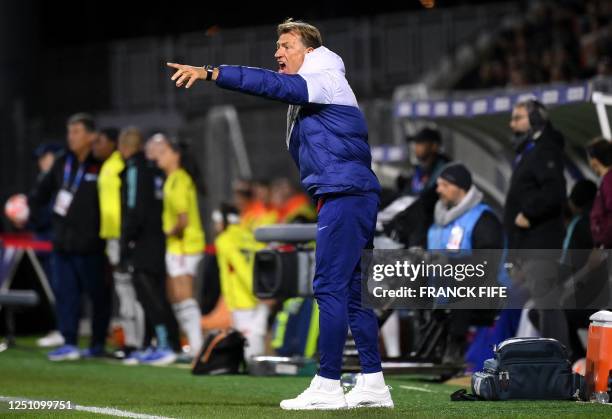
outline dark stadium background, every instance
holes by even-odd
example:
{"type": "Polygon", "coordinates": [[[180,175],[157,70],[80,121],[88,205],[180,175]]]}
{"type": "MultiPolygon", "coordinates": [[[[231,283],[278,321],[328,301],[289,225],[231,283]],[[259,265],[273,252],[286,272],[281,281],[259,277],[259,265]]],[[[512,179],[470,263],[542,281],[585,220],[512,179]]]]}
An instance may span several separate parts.
{"type": "MultiPolygon", "coordinates": [[[[417,0],[398,2],[344,2],[312,1],[286,2],[254,1],[248,2],[198,1],[192,2],[88,1],[1,0],[0,5],[0,201],[4,201],[10,194],[26,191],[35,178],[35,166],[30,152],[42,141],[64,141],[65,118],[72,113],[79,111],[97,112],[111,108],[108,42],[132,38],[177,36],[182,33],[193,33],[237,28],[248,26],[269,26],[270,36],[274,36],[275,25],[288,16],[313,21],[349,17],[367,20],[378,14],[390,14],[423,9],[417,0]]],[[[451,6],[482,4],[486,1],[446,1],[437,1],[437,9],[451,6]]],[[[281,170],[293,170],[288,156],[284,155],[281,170]]],[[[269,56],[265,58],[269,66],[273,65],[273,44],[269,56]]],[[[188,112],[194,112],[195,106],[190,106],[188,112]]],[[[232,100],[239,100],[239,96],[232,96],[232,100]]],[[[388,92],[379,92],[388,96],[388,92]]]]}

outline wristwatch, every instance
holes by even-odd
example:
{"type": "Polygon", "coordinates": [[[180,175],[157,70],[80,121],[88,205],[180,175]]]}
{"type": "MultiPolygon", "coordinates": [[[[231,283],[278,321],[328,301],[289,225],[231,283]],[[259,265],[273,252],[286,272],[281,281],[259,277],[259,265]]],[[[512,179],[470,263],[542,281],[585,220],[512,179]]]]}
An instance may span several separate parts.
{"type": "Polygon", "coordinates": [[[206,70],[206,76],[205,80],[208,81],[212,80],[214,70],[214,66],[210,65],[207,65],[203,68],[206,70]]]}

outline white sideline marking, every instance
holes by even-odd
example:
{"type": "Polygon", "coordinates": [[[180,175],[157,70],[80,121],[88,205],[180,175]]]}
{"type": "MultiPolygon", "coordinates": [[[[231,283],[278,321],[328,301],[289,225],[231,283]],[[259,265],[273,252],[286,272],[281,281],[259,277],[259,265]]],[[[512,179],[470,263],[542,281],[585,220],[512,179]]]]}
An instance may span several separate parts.
{"type": "MultiPolygon", "coordinates": [[[[118,409],[105,407],[85,406],[71,403],[72,407],[70,410],[74,410],[113,416],[144,419],[172,419],[168,417],[151,415],[131,412],[118,409]]],[[[0,396],[0,402],[21,401],[35,401],[35,399],[31,399],[19,397],[0,396]]],[[[42,410],[60,410],[58,409],[39,409],[42,410]]]]}
{"type": "Polygon", "coordinates": [[[430,393],[434,393],[434,391],[429,389],[418,387],[402,385],[399,386],[404,389],[418,391],[430,393]]]}

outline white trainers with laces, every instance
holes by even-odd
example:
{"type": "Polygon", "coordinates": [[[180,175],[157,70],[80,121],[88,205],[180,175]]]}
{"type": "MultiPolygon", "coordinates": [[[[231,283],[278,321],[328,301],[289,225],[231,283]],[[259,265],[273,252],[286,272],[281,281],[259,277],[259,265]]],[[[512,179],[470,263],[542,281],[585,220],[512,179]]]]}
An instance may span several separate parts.
{"type": "Polygon", "coordinates": [[[310,386],[303,392],[295,398],[281,401],[280,407],[285,410],[329,410],[346,409],[347,405],[344,393],[338,379],[337,389],[333,381],[315,375],[311,382],[310,386]]]}
{"type": "Polygon", "coordinates": [[[385,385],[374,386],[367,383],[366,377],[362,374],[357,376],[355,385],[345,396],[347,404],[349,409],[355,408],[372,407],[394,408],[394,404],[389,390],[389,386],[385,385]]]}

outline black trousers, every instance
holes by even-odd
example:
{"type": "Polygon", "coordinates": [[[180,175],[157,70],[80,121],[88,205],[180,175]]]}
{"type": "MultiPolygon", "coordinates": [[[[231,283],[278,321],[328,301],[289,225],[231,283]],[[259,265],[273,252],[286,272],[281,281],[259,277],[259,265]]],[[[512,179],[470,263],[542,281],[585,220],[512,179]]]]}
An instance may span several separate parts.
{"type": "Polygon", "coordinates": [[[133,275],[133,283],[137,297],[145,313],[146,323],[148,330],[147,335],[151,336],[155,336],[155,328],[158,326],[165,326],[168,333],[169,344],[173,350],[180,350],[179,335],[179,329],[171,307],[166,297],[164,284],[165,278],[163,275],[156,275],[143,271],[136,270],[133,275]]]}

